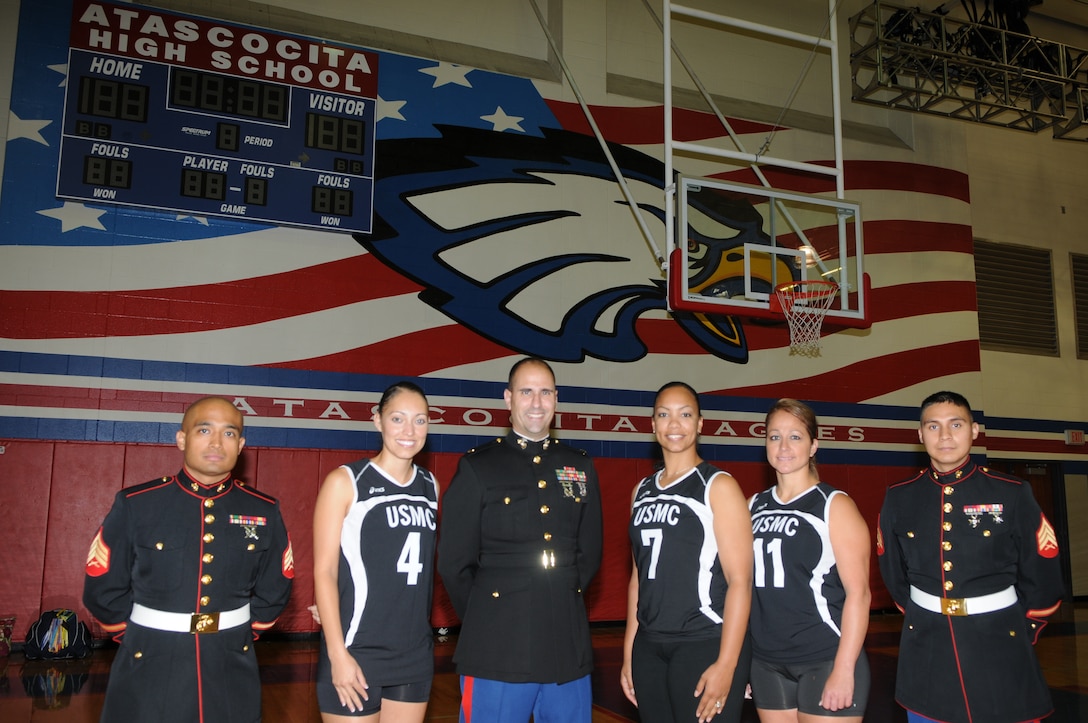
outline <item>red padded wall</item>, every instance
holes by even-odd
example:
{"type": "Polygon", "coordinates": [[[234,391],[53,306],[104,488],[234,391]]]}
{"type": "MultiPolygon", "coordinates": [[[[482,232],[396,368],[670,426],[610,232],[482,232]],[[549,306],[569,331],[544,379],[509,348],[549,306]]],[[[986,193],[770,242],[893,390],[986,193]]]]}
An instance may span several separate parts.
{"type": "MultiPolygon", "coordinates": [[[[17,614],[16,634],[20,639],[43,608],[68,607],[75,608],[101,637],[101,629],[91,620],[81,604],[83,570],[89,544],[118,490],[178,471],[181,453],[172,445],[15,441],[3,443],[6,450],[0,457],[0,487],[4,493],[5,524],[0,529],[0,614],[17,614]]],[[[292,598],[275,629],[288,632],[306,632],[316,630],[307,607],[313,604],[313,576],[312,525],[314,504],[322,479],[330,471],[361,456],[358,451],[246,448],[237,469],[238,477],[279,499],[294,548],[295,582],[292,598]]],[[[630,567],[627,521],[632,487],[654,468],[651,459],[596,459],[602,489],[605,544],[601,568],[588,594],[590,616],[593,621],[624,620],[630,567]]],[[[912,474],[914,469],[821,465],[821,477],[852,496],[873,531],[887,485],[912,474]]],[[[736,477],[747,496],[773,483],[768,465],[756,462],[717,463],[736,477]]],[[[441,492],[446,491],[461,455],[426,453],[416,461],[436,473],[441,492]]],[[[436,586],[432,622],[436,626],[456,624],[456,619],[442,587],[436,586]]],[[[874,608],[890,607],[891,601],[880,579],[874,554],[871,573],[874,608]]]]}
{"type": "Polygon", "coordinates": [[[15,440],[2,442],[5,454],[0,455],[0,493],[3,497],[4,522],[0,530],[0,615],[16,615],[14,636],[21,640],[29,626],[39,614],[45,561],[54,443],[15,440]]]}
{"type": "MultiPolygon", "coordinates": [[[[47,527],[46,552],[41,600],[41,609],[68,608],[75,610],[90,625],[92,620],[82,604],[83,573],[90,544],[121,485],[119,471],[123,469],[126,450],[123,446],[88,443],[56,443],[47,527]]],[[[91,628],[97,633],[97,625],[91,628]]]]}

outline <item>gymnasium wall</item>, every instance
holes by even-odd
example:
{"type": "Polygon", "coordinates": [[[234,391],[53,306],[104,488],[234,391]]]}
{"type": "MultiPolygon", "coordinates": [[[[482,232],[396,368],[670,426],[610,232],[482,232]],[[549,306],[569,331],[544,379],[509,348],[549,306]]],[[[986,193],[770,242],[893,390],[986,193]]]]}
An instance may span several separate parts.
{"type": "MultiPolygon", "coordinates": [[[[1076,359],[1067,253],[1082,248],[1088,212],[1076,195],[1088,180],[1085,145],[846,103],[846,196],[863,204],[873,327],[828,334],[818,359],[790,355],[785,327],[736,318],[732,334],[710,333],[699,319],[666,312],[660,269],[642,238],[529,4],[437,3],[424,14],[377,2],[160,2],[148,15],[190,13],[364,49],[378,56],[373,232],[353,234],[56,198],[71,0],[38,0],[0,8],[0,30],[18,38],[0,62],[0,93],[11,82],[0,209],[0,478],[9,524],[0,531],[0,610],[28,623],[42,609],[79,604],[86,548],[117,490],[177,470],[173,436],[185,404],[207,394],[225,395],[247,414],[242,479],[281,498],[295,547],[296,589],[279,630],[312,630],[311,515],[319,480],[340,463],[374,452],[379,442],[368,420],[382,389],[397,378],[412,377],[429,392],[433,420],[424,463],[447,485],[461,452],[504,431],[503,382],[511,362],[530,353],[552,362],[560,389],[556,434],[595,456],[605,499],[606,560],[589,596],[593,620],[622,619],[629,566],[625,521],[631,487],[654,466],[648,412],[654,390],[669,379],[685,379],[704,395],[703,456],[735,474],[748,494],[769,484],[759,424],[775,397],[792,396],[811,401],[821,418],[819,461],[823,478],[848,491],[872,526],[886,487],[926,461],[917,440],[917,403],[930,392],[949,387],[968,395],[985,426],[976,454],[1060,462],[1067,484],[1083,484],[1088,453],[1065,444],[1063,430],[1088,426],[1084,362],[1076,359]],[[978,340],[972,238],[1052,247],[1062,353],[1058,358],[982,352],[978,340]]],[[[638,0],[539,3],[655,236],[663,239],[659,32],[638,0]]],[[[696,27],[678,36],[745,142],[755,148],[772,138],[776,154],[824,164],[833,158],[824,97],[806,87],[786,114],[779,113],[807,56],[797,48],[767,57],[746,36],[728,44],[696,27]]],[[[752,19],[818,34],[820,2],[732,3],[752,19]]],[[[722,127],[701,107],[676,112],[678,138],[727,144],[722,127]]],[[[745,168],[688,159],[682,172],[753,183],[745,168]]],[[[825,180],[779,172],[775,185],[810,192],[833,191],[825,180]]],[[[891,604],[873,567],[874,608],[891,604]]],[[[440,588],[433,622],[453,622],[440,588]]],[[[862,4],[846,2],[841,23],[862,4]]],[[[1088,569],[1082,552],[1073,570],[1088,569]]]]}

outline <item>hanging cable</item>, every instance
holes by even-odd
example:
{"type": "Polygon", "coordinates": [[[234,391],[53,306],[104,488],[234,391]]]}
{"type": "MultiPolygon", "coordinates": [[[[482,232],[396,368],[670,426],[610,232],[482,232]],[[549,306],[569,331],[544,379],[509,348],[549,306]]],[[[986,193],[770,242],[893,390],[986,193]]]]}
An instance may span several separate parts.
{"type": "Polygon", "coordinates": [[[601,148],[605,155],[613,173],[644,237],[659,267],[665,269],[666,259],[659,249],[642,214],[641,208],[633,197],[625,177],[620,170],[606,140],[597,125],[591,111],[580,90],[535,0],[529,0],[552,50],[556,56],[576,98],[601,148]]]}
{"type": "MultiPolygon", "coordinates": [[[[780,127],[786,113],[792,105],[804,79],[816,57],[819,46],[818,44],[813,46],[784,104],[781,108],[778,116],[760,147],[755,154],[757,158],[763,155],[768,151],[776,133],[780,127]]],[[[842,0],[837,0],[827,18],[823,27],[817,37],[822,38],[827,34],[831,20],[836,16],[838,8],[842,4],[842,0]]],[[[832,80],[837,83],[837,78],[832,80]]]]}

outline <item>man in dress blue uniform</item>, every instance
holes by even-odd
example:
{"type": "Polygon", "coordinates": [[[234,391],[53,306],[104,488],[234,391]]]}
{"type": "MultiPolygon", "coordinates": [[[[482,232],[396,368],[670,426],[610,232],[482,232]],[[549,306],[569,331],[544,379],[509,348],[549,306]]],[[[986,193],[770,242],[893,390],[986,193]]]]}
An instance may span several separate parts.
{"type": "Polygon", "coordinates": [[[244,444],[242,415],[228,400],[211,397],[194,402],[187,410],[175,440],[185,459],[179,473],[118,492],[111,510],[92,542],[86,565],[84,603],[106,630],[122,642],[112,665],[101,721],[108,722],[158,721],[169,723],[251,723],[261,720],[260,682],[253,645],[257,632],[270,628],[287,602],[294,574],[292,550],[277,501],[230,477],[244,444]]]}
{"type": "Polygon", "coordinates": [[[583,593],[599,567],[602,548],[601,502],[595,469],[588,455],[548,436],[557,401],[554,373],[542,359],[526,358],[513,365],[504,398],[510,412],[512,432],[465,454],[442,501],[437,567],[462,625],[454,660],[462,677],[461,721],[527,722],[531,714],[537,723],[590,723],[592,699],[590,683],[593,656],[583,593]]]}
{"type": "Polygon", "coordinates": [[[895,699],[908,710],[909,721],[933,720],[950,723],[1011,723],[1041,719],[1052,711],[1051,696],[1032,647],[1050,614],[1056,611],[1064,594],[1055,531],[1035,501],[1028,482],[977,465],[969,459],[971,446],[979,431],[966,398],[954,392],[938,392],[922,402],[919,437],[930,458],[930,466],[913,478],[889,487],[880,516],[877,543],[880,570],[888,590],[904,614],[895,699]]]}

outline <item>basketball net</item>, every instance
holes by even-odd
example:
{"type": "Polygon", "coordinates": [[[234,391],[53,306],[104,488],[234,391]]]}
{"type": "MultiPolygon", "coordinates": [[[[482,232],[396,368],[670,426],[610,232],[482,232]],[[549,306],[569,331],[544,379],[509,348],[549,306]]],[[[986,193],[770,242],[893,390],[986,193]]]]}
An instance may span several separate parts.
{"type": "Polygon", "coordinates": [[[787,319],[790,335],[790,353],[804,356],[815,357],[820,355],[821,329],[823,321],[839,290],[838,283],[821,280],[806,280],[783,283],[775,287],[775,293],[782,312],[787,319]]]}

